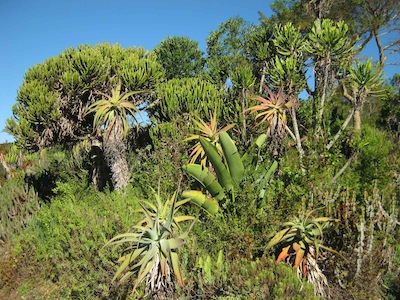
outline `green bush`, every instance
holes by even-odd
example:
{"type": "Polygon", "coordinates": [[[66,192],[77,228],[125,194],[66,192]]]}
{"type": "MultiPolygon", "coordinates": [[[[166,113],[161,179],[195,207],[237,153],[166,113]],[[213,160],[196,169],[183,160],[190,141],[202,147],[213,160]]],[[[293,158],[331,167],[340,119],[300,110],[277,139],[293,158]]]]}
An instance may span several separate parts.
{"type": "Polygon", "coordinates": [[[115,265],[118,255],[114,249],[101,250],[108,239],[117,234],[129,230],[130,226],[136,222],[136,216],[134,212],[138,207],[137,203],[133,196],[132,191],[128,191],[124,194],[104,194],[96,191],[91,187],[87,187],[85,182],[77,180],[71,180],[64,183],[59,182],[54,190],[55,196],[48,205],[44,206],[34,221],[30,223],[21,235],[17,237],[14,248],[17,254],[32,249],[34,256],[34,263],[47,268],[48,272],[44,279],[55,283],[57,287],[57,297],[64,299],[105,299],[112,298],[117,299],[127,292],[127,287],[123,286],[119,289],[110,283],[115,270],[115,265]]]}
{"type": "Polygon", "coordinates": [[[0,189],[0,242],[8,240],[12,237],[22,232],[25,227],[36,215],[40,208],[40,203],[37,194],[32,187],[30,187],[19,178],[7,180],[0,189]]]}

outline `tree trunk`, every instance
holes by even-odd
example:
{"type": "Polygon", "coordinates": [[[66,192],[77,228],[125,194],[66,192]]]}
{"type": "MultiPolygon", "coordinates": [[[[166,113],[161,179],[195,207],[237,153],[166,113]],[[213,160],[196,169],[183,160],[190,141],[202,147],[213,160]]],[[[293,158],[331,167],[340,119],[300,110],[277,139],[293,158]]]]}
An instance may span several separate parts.
{"type": "Polygon", "coordinates": [[[263,89],[263,85],[265,80],[265,76],[266,68],[265,62],[264,61],[264,65],[263,67],[260,81],[259,90],[259,94],[261,95],[263,89]]]}
{"type": "Polygon", "coordinates": [[[327,150],[330,150],[335,142],[337,141],[340,136],[342,132],[347,126],[350,121],[353,117],[355,111],[354,108],[352,108],[349,115],[348,116],[337,133],[335,135],[328,145],[326,146],[327,150]]]}
{"type": "Polygon", "coordinates": [[[97,190],[103,190],[110,178],[109,175],[110,171],[108,167],[103,153],[103,149],[101,141],[97,139],[93,139],[91,145],[91,149],[90,156],[93,164],[91,174],[92,183],[93,183],[97,190]]]}
{"type": "MultiPolygon", "coordinates": [[[[242,113],[242,133],[243,133],[242,137],[243,141],[246,141],[247,137],[247,133],[246,118],[246,114],[242,113]]],[[[246,93],[245,89],[242,89],[241,92],[241,106],[242,112],[244,112],[246,108],[246,93]]]]}
{"type": "Polygon", "coordinates": [[[317,136],[322,136],[323,118],[324,113],[326,98],[327,98],[328,88],[328,81],[330,70],[330,56],[328,52],[328,55],[324,58],[323,75],[322,89],[318,92],[319,98],[318,109],[317,109],[316,130],[317,136]]]}
{"type": "Polygon", "coordinates": [[[344,172],[350,165],[352,161],[357,159],[358,151],[354,151],[350,157],[346,162],[344,165],[333,178],[330,183],[332,184],[336,183],[337,180],[344,172]]]}
{"type": "Polygon", "coordinates": [[[111,171],[111,175],[114,187],[115,190],[119,190],[127,186],[129,181],[129,170],[128,163],[126,157],[126,146],[125,141],[123,135],[118,132],[117,127],[114,127],[104,141],[104,154],[108,165],[111,171]]]}
{"type": "Polygon", "coordinates": [[[305,173],[305,169],[303,165],[304,150],[303,150],[301,142],[301,139],[298,126],[296,111],[294,107],[292,107],[291,110],[292,121],[293,125],[294,133],[296,140],[296,144],[299,155],[299,159],[302,173],[304,174],[305,173]]]}
{"type": "Polygon", "coordinates": [[[354,130],[356,131],[360,131],[361,129],[361,115],[360,108],[355,108],[354,115],[353,114],[354,126],[354,130]]]}

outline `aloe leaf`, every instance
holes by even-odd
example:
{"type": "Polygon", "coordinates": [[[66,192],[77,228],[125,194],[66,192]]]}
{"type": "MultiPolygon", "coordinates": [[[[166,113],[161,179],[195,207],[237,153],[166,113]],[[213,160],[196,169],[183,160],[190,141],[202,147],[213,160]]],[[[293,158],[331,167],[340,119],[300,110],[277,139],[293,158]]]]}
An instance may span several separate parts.
{"type": "Polygon", "coordinates": [[[280,242],[285,235],[290,229],[291,228],[285,228],[274,235],[274,236],[269,242],[266,247],[266,249],[268,249],[274,246],[280,242]]]}
{"type": "Polygon", "coordinates": [[[150,271],[154,266],[155,265],[151,263],[147,263],[149,264],[142,270],[138,273],[138,277],[133,288],[133,291],[135,291],[138,285],[145,277],[150,271]]]}
{"type": "Polygon", "coordinates": [[[297,267],[299,266],[304,257],[305,251],[305,249],[301,248],[297,251],[295,259],[294,266],[297,267]]]}
{"type": "Polygon", "coordinates": [[[275,159],[271,166],[266,173],[263,180],[264,180],[264,184],[268,183],[270,181],[271,177],[276,171],[278,166],[278,163],[275,159]]]}
{"type": "MultiPolygon", "coordinates": [[[[174,222],[177,224],[184,221],[194,220],[196,218],[192,216],[183,215],[185,216],[178,216],[174,218],[174,222]]],[[[190,201],[189,198],[188,201],[190,201]]]]}
{"type": "Polygon", "coordinates": [[[116,236],[107,242],[104,246],[104,247],[114,245],[123,243],[128,242],[135,242],[140,236],[139,234],[135,233],[126,233],[124,234],[123,234],[116,236]]]}
{"type": "Polygon", "coordinates": [[[217,150],[215,146],[213,145],[207,140],[201,137],[199,139],[205,153],[213,166],[218,178],[219,183],[227,190],[232,190],[233,188],[232,179],[230,174],[223,161],[222,157],[219,155],[217,150]]]}
{"type": "Polygon", "coordinates": [[[128,272],[124,274],[125,275],[121,277],[119,281],[121,283],[128,279],[130,277],[135,273],[131,271],[128,271],[128,272]]]}
{"type": "Polygon", "coordinates": [[[172,206],[171,206],[169,215],[165,223],[164,227],[168,229],[168,230],[170,229],[173,222],[175,211],[175,207],[177,198],[177,194],[176,191],[173,195],[172,206]]]}
{"type": "Polygon", "coordinates": [[[160,247],[162,252],[169,262],[170,260],[171,262],[171,249],[170,244],[167,239],[163,239],[158,243],[160,243],[160,247]]]}
{"type": "Polygon", "coordinates": [[[170,249],[176,249],[180,247],[185,244],[185,240],[181,238],[170,238],[172,239],[168,239],[167,241],[169,245],[170,249]]]}
{"type": "Polygon", "coordinates": [[[233,181],[237,183],[241,181],[244,175],[244,167],[240,155],[237,150],[237,148],[227,132],[221,132],[219,136],[220,141],[226,161],[228,166],[229,172],[233,181]]]}
{"type": "Polygon", "coordinates": [[[179,286],[184,286],[184,283],[181,275],[179,262],[179,258],[177,253],[175,252],[171,252],[171,257],[172,267],[175,275],[178,280],[178,283],[181,285],[179,286]]]}
{"type": "Polygon", "coordinates": [[[129,254],[122,257],[117,261],[121,262],[122,260],[122,263],[115,274],[112,280],[113,281],[120,276],[121,273],[128,267],[130,263],[136,259],[144,250],[143,248],[139,248],[129,254]]]}
{"type": "Polygon", "coordinates": [[[183,169],[205,187],[210,193],[210,194],[218,200],[222,200],[225,196],[224,191],[222,187],[213,174],[209,173],[209,170],[203,166],[202,166],[198,164],[189,164],[184,166],[183,165],[183,169]]]}
{"type": "Polygon", "coordinates": [[[213,198],[210,198],[205,195],[200,191],[194,190],[191,190],[187,191],[183,191],[182,193],[182,197],[184,198],[188,198],[194,203],[199,206],[212,215],[214,215],[218,212],[219,208],[218,202],[213,198]]]}

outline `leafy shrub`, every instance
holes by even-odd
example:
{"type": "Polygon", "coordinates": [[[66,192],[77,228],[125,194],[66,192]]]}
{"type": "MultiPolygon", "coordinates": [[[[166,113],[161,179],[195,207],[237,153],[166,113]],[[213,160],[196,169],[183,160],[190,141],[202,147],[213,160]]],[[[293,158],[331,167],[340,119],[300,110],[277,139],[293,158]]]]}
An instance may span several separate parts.
{"type": "Polygon", "coordinates": [[[111,249],[99,251],[110,237],[122,231],[126,231],[136,218],[134,211],[138,206],[130,190],[124,194],[104,194],[96,191],[91,187],[86,187],[86,183],[78,179],[63,183],[58,183],[54,191],[56,195],[49,204],[45,205],[37,216],[17,239],[14,247],[18,254],[33,249],[34,258],[32,264],[40,263],[40,267],[46,267],[48,272],[43,280],[53,281],[57,286],[57,297],[64,299],[106,299],[110,298],[117,299],[127,292],[127,286],[122,285],[119,289],[110,284],[114,271],[114,262],[118,256],[115,250],[111,249]]]}
{"type": "Polygon", "coordinates": [[[17,178],[6,181],[3,187],[0,188],[0,241],[5,241],[22,232],[25,227],[35,216],[40,208],[40,204],[38,196],[32,187],[30,187],[20,179],[17,178]]]}

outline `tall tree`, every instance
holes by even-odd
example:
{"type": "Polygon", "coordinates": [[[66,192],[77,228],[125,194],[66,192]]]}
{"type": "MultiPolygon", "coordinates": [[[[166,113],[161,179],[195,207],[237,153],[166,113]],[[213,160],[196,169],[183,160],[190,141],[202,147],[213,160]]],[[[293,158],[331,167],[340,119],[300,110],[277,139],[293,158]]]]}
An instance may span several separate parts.
{"type": "MultiPolygon", "coordinates": [[[[94,114],[86,114],[88,107],[97,101],[103,99],[105,95],[109,95],[118,82],[121,82],[121,90],[126,91],[146,90],[146,92],[135,98],[130,98],[133,105],[138,106],[146,101],[157,83],[161,81],[164,75],[162,67],[156,60],[156,55],[141,48],[123,48],[118,45],[111,45],[106,43],[93,46],[82,46],[68,49],[63,53],[29,69],[25,75],[23,83],[18,91],[17,102],[13,107],[14,117],[7,120],[6,130],[14,136],[18,144],[25,148],[37,150],[54,144],[78,141],[84,136],[91,135],[94,143],[98,146],[101,139],[98,131],[94,130],[93,125],[94,114]]],[[[110,151],[107,155],[114,155],[110,151]]],[[[106,160],[111,161],[109,156],[106,160]]]]}
{"type": "Polygon", "coordinates": [[[347,35],[348,31],[348,27],[343,21],[335,22],[329,19],[325,19],[320,23],[316,21],[307,36],[306,46],[306,50],[312,58],[314,66],[314,90],[309,92],[313,97],[313,114],[315,121],[315,130],[317,137],[322,135],[322,128],[325,105],[328,100],[331,93],[336,86],[337,73],[344,67],[351,62],[354,54],[354,43],[347,35]]]}
{"type": "Polygon", "coordinates": [[[200,50],[197,42],[186,37],[169,37],[163,41],[153,49],[157,56],[157,61],[163,66],[166,71],[166,79],[195,77],[202,73],[205,61],[203,57],[203,52],[200,50]]]}
{"type": "Polygon", "coordinates": [[[229,73],[246,60],[246,38],[249,33],[250,28],[250,24],[243,19],[238,17],[232,18],[225,22],[219,25],[219,29],[212,31],[207,39],[207,53],[208,55],[206,61],[210,78],[216,83],[220,84],[224,84],[229,76],[229,73]]]}
{"type": "Polygon", "coordinates": [[[289,22],[283,26],[279,25],[275,27],[274,34],[273,43],[276,49],[277,54],[270,64],[268,70],[268,76],[271,83],[274,87],[282,90],[295,105],[290,107],[290,112],[296,145],[300,158],[300,164],[302,164],[304,153],[301,141],[296,111],[300,105],[299,95],[301,91],[305,89],[306,85],[305,68],[305,43],[304,39],[301,35],[299,29],[294,27],[292,23],[289,22]]]}
{"type": "Polygon", "coordinates": [[[262,20],[267,22],[280,23],[292,22],[304,32],[310,27],[315,20],[327,18],[337,21],[344,21],[349,27],[349,37],[354,40],[358,38],[359,50],[362,50],[371,40],[375,40],[377,48],[377,56],[382,67],[390,55],[400,52],[399,46],[400,40],[399,36],[400,26],[399,20],[400,12],[400,3],[396,0],[312,0],[276,0],[270,5],[275,14],[269,21],[265,16],[261,15],[262,20]]]}

